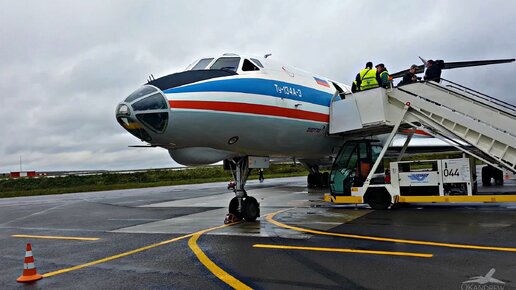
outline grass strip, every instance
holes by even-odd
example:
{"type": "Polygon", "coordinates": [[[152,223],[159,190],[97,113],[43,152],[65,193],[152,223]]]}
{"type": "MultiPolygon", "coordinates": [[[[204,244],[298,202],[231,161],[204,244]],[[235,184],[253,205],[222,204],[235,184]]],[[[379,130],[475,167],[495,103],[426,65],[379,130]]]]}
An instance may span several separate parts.
{"type": "MultiPolygon", "coordinates": [[[[230,173],[222,169],[222,167],[209,167],[207,168],[198,168],[178,170],[157,170],[122,174],[110,173],[88,176],[77,176],[55,177],[10,179],[0,180],[0,198],[7,198],[11,197],[45,195],[71,193],[115,190],[140,188],[192,184],[227,181],[232,179],[230,173]]],[[[271,168],[264,170],[264,174],[265,178],[271,178],[301,176],[309,174],[305,169],[299,166],[285,165],[272,165],[271,168]]],[[[257,179],[259,174],[253,174],[248,179],[257,179]]]]}

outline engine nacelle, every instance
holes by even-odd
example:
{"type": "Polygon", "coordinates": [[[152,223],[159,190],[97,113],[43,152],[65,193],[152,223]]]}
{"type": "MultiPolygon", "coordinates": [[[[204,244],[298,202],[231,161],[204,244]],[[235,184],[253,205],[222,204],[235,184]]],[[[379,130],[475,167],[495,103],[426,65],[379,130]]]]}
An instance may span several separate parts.
{"type": "Polygon", "coordinates": [[[189,148],[185,148],[179,149],[169,150],[169,153],[173,160],[180,164],[187,166],[205,165],[214,163],[237,156],[238,154],[229,151],[217,150],[212,148],[204,147],[193,147],[189,148]]]}

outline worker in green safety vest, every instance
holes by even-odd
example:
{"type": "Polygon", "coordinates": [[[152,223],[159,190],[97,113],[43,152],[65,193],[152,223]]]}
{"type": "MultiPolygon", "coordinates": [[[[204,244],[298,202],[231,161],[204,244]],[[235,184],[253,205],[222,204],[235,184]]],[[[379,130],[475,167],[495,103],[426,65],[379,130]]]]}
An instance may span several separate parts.
{"type": "Polygon", "coordinates": [[[379,64],[375,66],[375,67],[380,78],[380,87],[387,88],[391,87],[392,79],[389,74],[384,64],[382,63],[379,64]]]}
{"type": "Polygon", "coordinates": [[[367,62],[365,69],[361,70],[358,75],[357,73],[356,79],[357,87],[361,91],[363,91],[379,87],[381,81],[378,74],[377,73],[376,69],[371,68],[373,66],[372,62],[367,62]]]}

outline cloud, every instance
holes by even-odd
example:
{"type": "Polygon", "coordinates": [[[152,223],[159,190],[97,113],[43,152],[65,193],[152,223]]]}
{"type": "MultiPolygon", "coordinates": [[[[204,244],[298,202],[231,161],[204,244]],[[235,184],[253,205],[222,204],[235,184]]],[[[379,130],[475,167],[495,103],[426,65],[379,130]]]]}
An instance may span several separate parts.
{"type": "MultiPolygon", "coordinates": [[[[410,1],[383,2],[313,1],[270,1],[248,2],[222,1],[175,1],[163,2],[123,1],[44,1],[7,1],[0,11],[0,91],[0,117],[3,125],[0,131],[0,172],[17,170],[20,155],[28,168],[37,170],[116,169],[175,166],[166,150],[128,148],[127,145],[142,144],[122,129],[115,121],[114,110],[117,103],[144,82],[151,73],[156,77],[181,70],[197,58],[225,52],[241,52],[259,54],[272,53],[275,60],[349,83],[368,60],[385,63],[392,73],[418,62],[418,56],[449,61],[514,57],[516,24],[513,14],[516,4],[510,1],[437,1],[425,3],[410,1]]],[[[515,104],[516,82],[512,81],[516,72],[516,65],[511,64],[468,69],[445,71],[444,77],[515,104]]]]}

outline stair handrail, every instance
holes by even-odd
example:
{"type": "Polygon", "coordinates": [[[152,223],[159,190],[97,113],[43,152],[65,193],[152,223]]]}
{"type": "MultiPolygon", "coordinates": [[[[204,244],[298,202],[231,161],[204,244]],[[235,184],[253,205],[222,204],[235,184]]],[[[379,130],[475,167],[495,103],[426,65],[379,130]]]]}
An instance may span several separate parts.
{"type": "Polygon", "coordinates": [[[509,109],[516,113],[516,106],[507,102],[501,100],[475,90],[467,87],[446,79],[442,78],[441,77],[441,82],[453,84],[451,85],[447,85],[444,88],[448,87],[455,88],[459,90],[463,91],[472,95],[479,99],[492,103],[493,103],[504,108],[509,109]]]}
{"type": "MultiPolygon", "coordinates": [[[[446,104],[442,104],[434,101],[425,97],[409,91],[405,89],[404,90],[404,86],[396,88],[398,89],[398,90],[418,98],[435,105],[443,107],[452,112],[454,112],[462,115],[482,123],[490,127],[515,137],[513,134],[483,121],[477,117],[466,114],[462,112],[461,111],[451,107],[446,104]]],[[[439,88],[445,89],[449,91],[451,90],[444,88],[446,87],[439,86],[439,88]]],[[[473,99],[469,97],[465,96],[464,97],[471,99],[473,99]]],[[[430,82],[425,81],[425,82],[430,83],[430,82]]],[[[486,106],[490,106],[488,105],[486,104],[486,106]]],[[[509,114],[511,113],[506,113],[509,114]]]]}

